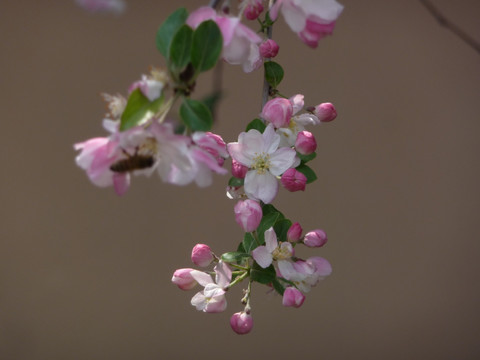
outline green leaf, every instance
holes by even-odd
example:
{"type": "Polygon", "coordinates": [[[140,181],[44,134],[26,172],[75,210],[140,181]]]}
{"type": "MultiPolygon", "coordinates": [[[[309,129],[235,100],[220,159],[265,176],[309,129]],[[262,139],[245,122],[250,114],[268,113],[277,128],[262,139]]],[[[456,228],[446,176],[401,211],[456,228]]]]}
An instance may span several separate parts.
{"type": "Polygon", "coordinates": [[[307,155],[303,155],[297,152],[297,156],[300,158],[301,162],[301,164],[304,164],[316,158],[316,152],[314,152],[311,154],[307,155]]]}
{"type": "Polygon", "coordinates": [[[128,129],[141,124],[149,120],[160,108],[163,103],[164,98],[163,95],[159,98],[151,102],[148,98],[144,96],[140,89],[135,89],[130,95],[128,99],[126,107],[121,117],[120,127],[120,131],[124,131],[128,129]]]}
{"type": "Polygon", "coordinates": [[[279,241],[287,241],[287,233],[290,228],[292,224],[292,222],[288,219],[283,219],[279,220],[275,223],[274,228],[276,234],[279,241]]]}
{"type": "Polygon", "coordinates": [[[232,176],[229,180],[228,185],[234,187],[240,187],[244,185],[244,179],[237,178],[232,176]]]}
{"type": "Polygon", "coordinates": [[[259,245],[253,236],[252,233],[245,233],[243,243],[243,247],[245,251],[245,253],[249,253],[259,245]]]}
{"type": "Polygon", "coordinates": [[[307,179],[307,184],[308,184],[316,180],[317,178],[316,174],[315,173],[309,166],[305,165],[300,165],[295,169],[305,175],[307,179]]]}
{"type": "Polygon", "coordinates": [[[237,248],[237,252],[244,253],[246,252],[244,246],[243,247],[243,242],[241,242],[237,248]]]}
{"type": "Polygon", "coordinates": [[[279,215],[279,219],[283,219],[285,218],[284,215],[271,204],[265,204],[262,206],[262,210],[263,216],[264,216],[271,213],[278,213],[279,215]]]}
{"type": "Polygon", "coordinates": [[[262,268],[255,262],[251,269],[250,270],[250,277],[252,281],[254,281],[258,282],[262,284],[269,284],[273,282],[276,278],[276,273],[275,268],[271,265],[265,269],[262,268]]]}
{"type": "Polygon", "coordinates": [[[171,41],[178,30],[185,22],[188,16],[188,11],[184,8],[179,8],[166,19],[159,28],[156,35],[156,42],[157,48],[162,55],[166,58],[168,57],[168,53],[171,41]]]}
{"type": "Polygon", "coordinates": [[[234,262],[238,263],[242,262],[243,259],[251,257],[250,256],[250,255],[246,253],[238,252],[229,252],[222,254],[221,259],[226,262],[232,263],[234,262]]]}
{"type": "Polygon", "coordinates": [[[193,37],[192,52],[191,57],[193,65],[198,72],[206,71],[214,67],[218,60],[223,46],[223,40],[222,35],[218,26],[213,20],[209,20],[200,24],[194,33],[193,37]]]}
{"type": "Polygon", "coordinates": [[[264,235],[265,231],[274,226],[280,215],[277,211],[266,215],[263,215],[262,219],[257,229],[257,231],[259,243],[261,245],[265,243],[265,239],[264,235]]]}
{"type": "Polygon", "coordinates": [[[266,127],[265,123],[260,119],[257,118],[253,120],[247,125],[246,130],[247,132],[252,129],[256,129],[257,130],[261,133],[263,133],[266,127]]]}
{"type": "Polygon", "coordinates": [[[276,89],[282,80],[284,76],[284,71],[282,67],[277,63],[273,61],[268,61],[264,63],[265,74],[265,78],[272,88],[276,89]]]}
{"type": "Polygon", "coordinates": [[[187,98],[184,98],[183,102],[180,108],[180,115],[185,125],[193,131],[207,131],[211,129],[213,123],[213,119],[209,109],[203,102],[187,98]]]}
{"type": "Polygon", "coordinates": [[[285,287],[276,277],[272,282],[273,287],[279,294],[283,296],[285,289],[285,287]]]}
{"type": "Polygon", "coordinates": [[[189,63],[190,59],[191,50],[193,35],[193,30],[187,25],[182,25],[175,34],[172,40],[169,48],[168,55],[169,64],[173,72],[177,72],[185,67],[189,63]]]}

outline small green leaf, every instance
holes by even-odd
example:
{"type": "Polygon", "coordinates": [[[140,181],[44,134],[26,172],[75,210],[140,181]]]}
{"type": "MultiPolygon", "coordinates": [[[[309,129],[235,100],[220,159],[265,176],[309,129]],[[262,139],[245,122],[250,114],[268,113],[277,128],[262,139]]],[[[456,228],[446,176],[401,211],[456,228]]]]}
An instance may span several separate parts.
{"type": "Polygon", "coordinates": [[[258,238],[259,240],[259,244],[261,245],[265,243],[265,234],[264,236],[265,231],[274,226],[280,215],[277,211],[266,215],[263,215],[262,219],[257,229],[258,238]]]}
{"type": "Polygon", "coordinates": [[[128,129],[141,124],[149,120],[160,108],[163,102],[164,97],[162,96],[151,103],[148,98],[144,96],[140,89],[135,89],[130,95],[128,99],[127,104],[123,113],[121,117],[120,127],[120,131],[124,131],[128,129]]]}
{"type": "Polygon", "coordinates": [[[287,233],[290,228],[292,224],[292,222],[288,219],[283,219],[279,220],[275,223],[274,228],[276,234],[279,241],[287,241],[287,233]]]}
{"type": "Polygon", "coordinates": [[[256,129],[257,130],[261,133],[263,133],[266,127],[266,126],[262,120],[257,118],[253,120],[247,125],[246,130],[247,132],[252,129],[256,129]]]}
{"type": "Polygon", "coordinates": [[[312,160],[316,157],[316,153],[314,152],[311,154],[307,155],[303,155],[297,152],[297,156],[300,158],[301,162],[301,164],[304,164],[312,160]]]}
{"type": "Polygon", "coordinates": [[[212,116],[209,109],[207,107],[203,102],[187,98],[184,99],[179,112],[184,124],[188,127],[193,131],[207,131],[211,129],[213,122],[212,116]]]}
{"type": "Polygon", "coordinates": [[[228,185],[234,187],[240,187],[244,185],[244,179],[237,178],[232,176],[229,180],[228,185]]]}
{"type": "Polygon", "coordinates": [[[305,175],[307,179],[307,184],[308,184],[316,180],[317,178],[316,174],[315,173],[309,166],[305,165],[300,165],[295,169],[305,175]]]}
{"type": "Polygon", "coordinates": [[[265,269],[262,268],[255,262],[251,269],[250,270],[250,276],[251,280],[258,282],[262,284],[269,284],[273,282],[276,278],[276,273],[275,269],[273,265],[271,265],[265,269]]]}
{"type": "Polygon", "coordinates": [[[162,55],[166,58],[168,57],[168,51],[172,40],[174,36],[178,30],[185,22],[188,16],[188,11],[184,8],[179,8],[166,19],[159,28],[156,35],[156,42],[157,48],[162,55]]]}
{"type": "Polygon", "coordinates": [[[234,263],[234,262],[238,263],[242,262],[243,259],[251,257],[250,256],[250,255],[246,253],[236,252],[228,252],[223,254],[222,253],[221,259],[226,262],[230,263],[234,263]]]}
{"type": "Polygon", "coordinates": [[[218,60],[223,46],[223,40],[222,35],[218,26],[213,20],[209,20],[200,24],[194,33],[193,37],[192,52],[191,56],[193,65],[198,72],[204,72],[214,67],[218,60]]]}
{"type": "Polygon", "coordinates": [[[274,288],[279,294],[283,296],[285,290],[285,286],[276,278],[272,281],[272,284],[274,288]]]}
{"type": "Polygon", "coordinates": [[[175,34],[171,42],[169,49],[169,53],[168,57],[170,66],[175,73],[182,69],[189,63],[193,36],[193,30],[187,25],[182,25],[175,34]]]}
{"type": "Polygon", "coordinates": [[[265,74],[265,78],[272,88],[276,89],[282,80],[284,76],[284,71],[282,67],[277,63],[272,61],[268,61],[264,63],[265,74]]]}
{"type": "Polygon", "coordinates": [[[243,247],[245,251],[245,253],[249,253],[259,245],[251,233],[245,233],[243,243],[243,247]]]}
{"type": "Polygon", "coordinates": [[[237,252],[244,253],[246,252],[244,246],[243,247],[243,242],[241,242],[237,248],[237,252]]]}
{"type": "Polygon", "coordinates": [[[284,215],[271,204],[264,204],[262,207],[262,212],[264,217],[267,214],[273,213],[277,213],[280,214],[279,217],[279,219],[281,219],[285,218],[284,215]]]}

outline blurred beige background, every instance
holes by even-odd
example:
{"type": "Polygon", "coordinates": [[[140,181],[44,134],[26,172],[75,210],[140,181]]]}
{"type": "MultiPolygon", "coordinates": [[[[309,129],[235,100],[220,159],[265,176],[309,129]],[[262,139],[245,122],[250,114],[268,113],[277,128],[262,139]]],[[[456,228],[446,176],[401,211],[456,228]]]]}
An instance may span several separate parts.
{"type": "MultiPolygon", "coordinates": [[[[302,194],[281,192],[275,205],[289,217],[300,221],[305,229],[324,228],[330,237],[327,247],[310,252],[329,259],[334,269],[333,275],[313,290],[301,309],[283,308],[279,297],[269,296],[262,287],[255,287],[253,301],[254,331],[248,336],[237,337],[227,324],[232,313],[242,310],[237,289],[228,294],[229,306],[225,313],[214,315],[199,313],[189,304],[194,292],[182,292],[169,282],[175,268],[188,267],[191,248],[197,242],[208,243],[218,254],[235,248],[243,235],[233,219],[233,202],[224,197],[225,178],[217,177],[213,186],[205,190],[168,186],[156,178],[134,178],[132,188],[121,199],[110,189],[95,188],[75,164],[72,143],[105,134],[100,124],[105,110],[99,92],[125,93],[129,84],[152,66],[163,64],[154,44],[155,30],[171,11],[183,4],[191,11],[205,2],[130,0],[124,16],[94,15],[83,11],[71,1],[1,1],[0,6],[1,142],[0,219],[0,360],[127,359],[247,358],[400,359],[476,359],[480,357],[479,212],[480,55],[434,21],[417,0],[343,0],[346,7],[333,37],[324,40],[315,52],[303,45],[281,20],[273,33],[281,48],[278,60],[287,71],[281,89],[284,94],[304,93],[309,105],[331,100],[340,112],[337,121],[313,129],[319,143],[319,157],[312,163],[320,178],[302,194]]],[[[220,109],[220,122],[215,129],[231,142],[260,109],[261,72],[244,76],[239,67],[225,66],[226,97],[220,109]]],[[[433,1],[451,19],[480,41],[480,4],[477,0],[433,1]]],[[[208,90],[210,76],[205,74],[198,95],[208,90]]]]}

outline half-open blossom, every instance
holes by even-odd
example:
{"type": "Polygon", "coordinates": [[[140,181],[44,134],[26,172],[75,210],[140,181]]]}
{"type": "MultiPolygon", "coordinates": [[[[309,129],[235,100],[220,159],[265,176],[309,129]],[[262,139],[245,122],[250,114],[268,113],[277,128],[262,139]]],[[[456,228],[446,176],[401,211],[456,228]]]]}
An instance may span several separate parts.
{"type": "Polygon", "coordinates": [[[223,16],[218,15],[211,7],[202,7],[191,13],[186,22],[191,27],[195,29],[204,21],[209,20],[214,20],[219,27],[223,37],[223,47],[222,56],[224,60],[233,65],[242,65],[244,72],[250,72],[260,67],[262,63],[262,59],[257,45],[262,41],[261,37],[249,28],[242,24],[239,19],[235,17],[223,16]]]}
{"type": "Polygon", "coordinates": [[[300,191],[304,191],[306,186],[307,180],[306,176],[302,173],[296,170],[297,169],[290,168],[282,174],[281,179],[282,184],[287,190],[291,192],[300,191]]]}
{"type": "Polygon", "coordinates": [[[205,244],[196,244],[192,250],[191,259],[194,264],[201,267],[205,267],[209,265],[213,261],[214,257],[212,252],[209,246],[205,244]]]}
{"type": "Polygon", "coordinates": [[[289,123],[293,113],[293,108],[292,104],[288,99],[280,98],[275,98],[266,102],[262,110],[261,117],[275,126],[275,128],[287,127],[289,123]]]}
{"type": "Polygon", "coordinates": [[[241,335],[249,333],[252,330],[253,326],[253,319],[251,315],[246,313],[247,312],[240,312],[233,314],[231,318],[230,319],[230,324],[234,332],[241,335]]]}
{"type": "Polygon", "coordinates": [[[260,205],[257,201],[249,199],[241,200],[234,206],[235,218],[236,221],[245,232],[251,232],[256,230],[260,223],[263,215],[262,209],[260,205]]]}
{"type": "Polygon", "coordinates": [[[285,289],[283,296],[282,303],[284,306],[297,308],[301,306],[303,303],[305,299],[305,295],[303,294],[297,289],[294,287],[290,286],[285,289]]]}
{"type": "Polygon", "coordinates": [[[306,246],[311,247],[321,247],[326,244],[327,240],[327,235],[324,230],[320,229],[316,229],[307,233],[304,238],[303,242],[306,246]]]}
{"type": "Polygon", "coordinates": [[[200,271],[194,270],[191,273],[192,276],[200,285],[204,286],[204,290],[196,294],[191,300],[191,304],[196,307],[197,310],[203,311],[209,313],[214,313],[223,312],[227,306],[227,302],[225,297],[226,287],[230,282],[232,274],[231,269],[222,260],[215,266],[214,270],[216,274],[216,278],[215,283],[209,274],[200,271]]]}
{"type": "Polygon", "coordinates": [[[296,151],[288,147],[279,148],[280,136],[274,132],[273,124],[269,124],[266,128],[263,134],[253,128],[247,132],[243,132],[239,135],[238,142],[228,144],[227,148],[232,158],[249,168],[244,181],[244,188],[246,195],[250,198],[263,201],[265,203],[270,203],[275,197],[278,191],[278,182],[276,177],[281,175],[295,163],[296,151]]]}
{"type": "Polygon", "coordinates": [[[319,257],[312,257],[305,261],[299,260],[293,263],[288,261],[283,261],[278,263],[278,270],[281,277],[293,282],[298,289],[304,293],[310,292],[312,286],[314,286],[321,280],[322,280],[331,273],[331,266],[327,260],[319,257]]]}
{"type": "Polygon", "coordinates": [[[265,238],[265,246],[258,246],[252,251],[252,255],[254,259],[262,268],[266,268],[272,264],[273,260],[281,262],[292,257],[293,253],[293,249],[292,245],[288,242],[281,242],[281,244],[278,243],[276,234],[273,228],[273,226],[264,232],[265,238]]]}
{"type": "Polygon", "coordinates": [[[189,290],[196,286],[197,282],[190,273],[195,270],[194,269],[188,268],[183,268],[181,269],[177,269],[174,273],[171,281],[176,285],[182,290],[189,290]]]}
{"type": "Polygon", "coordinates": [[[277,0],[270,11],[271,20],[276,20],[279,11],[281,11],[284,18],[289,26],[300,38],[304,43],[313,48],[317,47],[320,39],[332,33],[337,19],[343,10],[343,6],[334,0],[277,0]]]}

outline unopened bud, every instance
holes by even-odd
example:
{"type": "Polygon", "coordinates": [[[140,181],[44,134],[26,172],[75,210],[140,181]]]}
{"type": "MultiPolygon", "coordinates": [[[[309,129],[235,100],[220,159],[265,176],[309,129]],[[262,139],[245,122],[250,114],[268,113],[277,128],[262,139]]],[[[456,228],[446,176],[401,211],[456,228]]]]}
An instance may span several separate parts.
{"type": "Polygon", "coordinates": [[[282,303],[284,306],[291,307],[299,308],[303,303],[305,299],[305,295],[300,292],[299,290],[294,287],[287,287],[284,292],[283,297],[282,303]]]}
{"type": "Polygon", "coordinates": [[[264,58],[273,58],[278,55],[279,48],[278,44],[272,39],[268,39],[259,46],[260,55],[264,58]]]}
{"type": "Polygon", "coordinates": [[[237,203],[234,208],[235,216],[236,221],[245,232],[251,232],[257,229],[259,225],[262,218],[263,214],[260,204],[256,201],[249,199],[245,200],[242,200],[237,203]]]}
{"type": "Polygon", "coordinates": [[[295,148],[300,154],[305,155],[309,155],[316,151],[317,145],[314,135],[310,132],[306,131],[302,131],[298,133],[295,143],[295,148]]]}
{"type": "Polygon", "coordinates": [[[326,244],[327,240],[327,236],[324,230],[320,229],[316,229],[307,233],[304,238],[303,242],[306,246],[311,247],[320,247],[326,244]]]}
{"type": "Polygon", "coordinates": [[[191,259],[194,264],[201,267],[205,267],[209,265],[213,261],[214,257],[211,250],[209,246],[204,244],[196,244],[192,250],[191,259]]]}
{"type": "Polygon", "coordinates": [[[197,283],[195,279],[191,276],[191,271],[194,271],[194,269],[188,268],[183,268],[181,269],[177,269],[174,273],[171,281],[181,289],[184,290],[189,290],[193,288],[197,283]]]}
{"type": "Polygon", "coordinates": [[[323,103],[316,106],[313,112],[318,118],[321,122],[328,122],[332,121],[337,117],[337,113],[335,108],[333,104],[329,103],[323,103]]]}
{"type": "Polygon", "coordinates": [[[293,112],[293,108],[292,104],[288,99],[280,98],[275,98],[268,101],[263,108],[261,115],[261,117],[271,123],[277,128],[286,127],[289,125],[293,112]]]}
{"type": "Polygon", "coordinates": [[[230,320],[230,324],[234,332],[241,335],[249,333],[252,330],[253,326],[253,319],[251,315],[246,313],[247,312],[239,312],[234,314],[233,314],[230,320]]]}
{"type": "Polygon", "coordinates": [[[287,232],[287,240],[291,242],[297,242],[300,240],[303,229],[302,228],[298,222],[294,222],[296,223],[293,223],[287,232]]]}
{"type": "Polygon", "coordinates": [[[232,171],[232,175],[237,178],[241,179],[245,178],[248,168],[242,164],[232,158],[232,165],[231,167],[232,171]]]}
{"type": "Polygon", "coordinates": [[[299,190],[304,191],[306,185],[307,179],[305,175],[298,171],[292,168],[290,168],[282,174],[281,179],[282,184],[288,191],[292,192],[299,191],[299,190]]]}
{"type": "Polygon", "coordinates": [[[264,9],[261,0],[254,0],[249,4],[247,5],[244,11],[244,15],[246,19],[251,20],[256,20],[264,9]]]}

